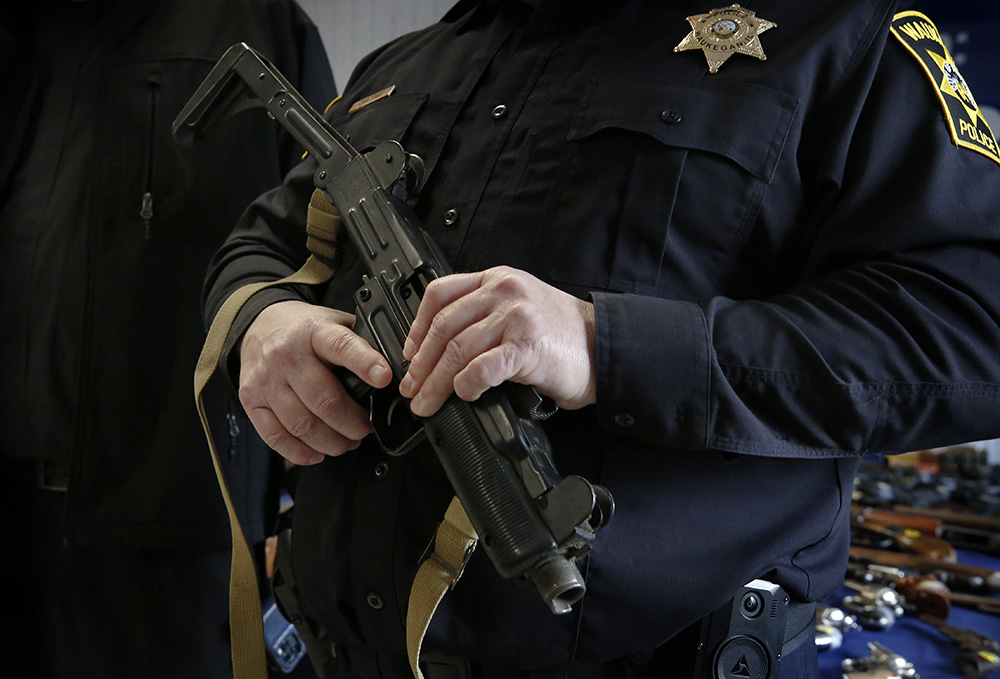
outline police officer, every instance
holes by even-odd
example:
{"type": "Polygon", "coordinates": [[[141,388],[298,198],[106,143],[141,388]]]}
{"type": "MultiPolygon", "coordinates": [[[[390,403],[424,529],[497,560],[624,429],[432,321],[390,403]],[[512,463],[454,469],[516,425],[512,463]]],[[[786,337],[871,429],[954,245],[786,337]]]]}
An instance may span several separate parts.
{"type": "MultiPolygon", "coordinates": [[[[1000,405],[1000,290],[992,280],[1000,268],[997,217],[1000,165],[995,138],[931,21],[888,0],[800,2],[770,0],[722,8],[699,2],[462,1],[438,24],[390,43],[365,58],[327,118],[362,152],[390,138],[425,160],[428,177],[414,208],[457,272],[429,285],[408,339],[409,374],[393,386],[386,361],[349,327],[362,266],[348,245],[337,277],[320,289],[270,289],[253,297],[240,315],[221,363],[249,416],[270,446],[304,469],[296,500],[292,559],[305,612],[333,639],[338,666],[362,677],[406,677],[404,618],[413,577],[453,492],[429,449],[390,459],[372,439],[367,416],[328,368],[341,365],[374,386],[400,390],[418,416],[433,414],[450,392],[471,400],[505,379],[531,385],[561,407],[545,425],[559,471],[599,481],[616,496],[616,513],[583,563],[588,593],[567,616],[550,615],[533,590],[500,578],[479,551],[441,605],[424,641],[429,676],[673,675],[699,652],[688,632],[755,578],[780,585],[795,603],[822,600],[841,584],[847,556],[852,481],[859,457],[998,436],[1000,405]]],[[[208,316],[244,281],[283,278],[306,257],[302,226],[315,166],[307,159],[278,190],[258,199],[215,259],[208,278],[208,316]]],[[[801,643],[781,653],[781,677],[816,676],[814,644],[801,643]]],[[[738,658],[721,675],[740,676],[748,667],[738,658]]]]}

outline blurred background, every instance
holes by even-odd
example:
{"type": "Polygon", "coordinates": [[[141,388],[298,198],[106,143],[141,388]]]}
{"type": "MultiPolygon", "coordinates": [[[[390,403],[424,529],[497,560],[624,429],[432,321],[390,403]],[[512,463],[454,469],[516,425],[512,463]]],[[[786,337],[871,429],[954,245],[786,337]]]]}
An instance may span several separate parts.
{"type": "Polygon", "coordinates": [[[420,0],[416,2],[403,2],[396,0],[300,0],[299,4],[303,7],[319,28],[333,69],[338,89],[342,91],[354,66],[364,55],[390,40],[403,34],[435,23],[455,4],[455,0],[420,0]]]}

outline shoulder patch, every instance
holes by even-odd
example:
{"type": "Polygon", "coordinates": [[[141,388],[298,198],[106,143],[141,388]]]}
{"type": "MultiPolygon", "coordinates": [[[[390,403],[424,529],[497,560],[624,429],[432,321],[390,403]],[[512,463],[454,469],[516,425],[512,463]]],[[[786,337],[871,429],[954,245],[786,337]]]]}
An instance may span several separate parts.
{"type": "Polygon", "coordinates": [[[890,31],[918,61],[930,80],[943,107],[953,141],[956,145],[979,152],[1000,164],[1000,147],[995,136],[978,106],[967,83],[963,77],[933,22],[923,14],[915,11],[907,11],[894,15],[890,31]]]}

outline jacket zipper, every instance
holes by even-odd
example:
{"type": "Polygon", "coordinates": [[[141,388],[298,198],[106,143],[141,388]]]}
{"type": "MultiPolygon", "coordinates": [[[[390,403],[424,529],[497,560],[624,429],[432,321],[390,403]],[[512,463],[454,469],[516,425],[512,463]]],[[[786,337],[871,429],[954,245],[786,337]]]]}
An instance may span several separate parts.
{"type": "Polygon", "coordinates": [[[151,240],[153,236],[152,220],[153,216],[153,184],[155,136],[156,136],[157,101],[159,82],[153,78],[147,82],[149,107],[148,148],[144,191],[141,203],[140,215],[144,223],[144,235],[146,240],[151,240]]]}
{"type": "Polygon", "coordinates": [[[237,451],[238,439],[240,432],[239,424],[237,418],[231,412],[227,412],[226,417],[229,427],[230,444],[229,447],[228,456],[230,460],[236,459],[237,451]]]}

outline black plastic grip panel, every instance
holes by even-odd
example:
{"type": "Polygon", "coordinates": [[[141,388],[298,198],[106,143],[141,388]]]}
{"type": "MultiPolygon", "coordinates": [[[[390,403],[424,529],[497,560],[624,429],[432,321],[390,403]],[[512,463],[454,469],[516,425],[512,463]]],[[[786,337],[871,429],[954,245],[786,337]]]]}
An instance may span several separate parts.
{"type": "Polygon", "coordinates": [[[521,577],[539,561],[559,551],[556,543],[510,461],[498,452],[477,413],[494,394],[487,392],[474,405],[452,395],[436,414],[424,421],[424,430],[485,549],[501,576],[508,578],[521,577]]]}

